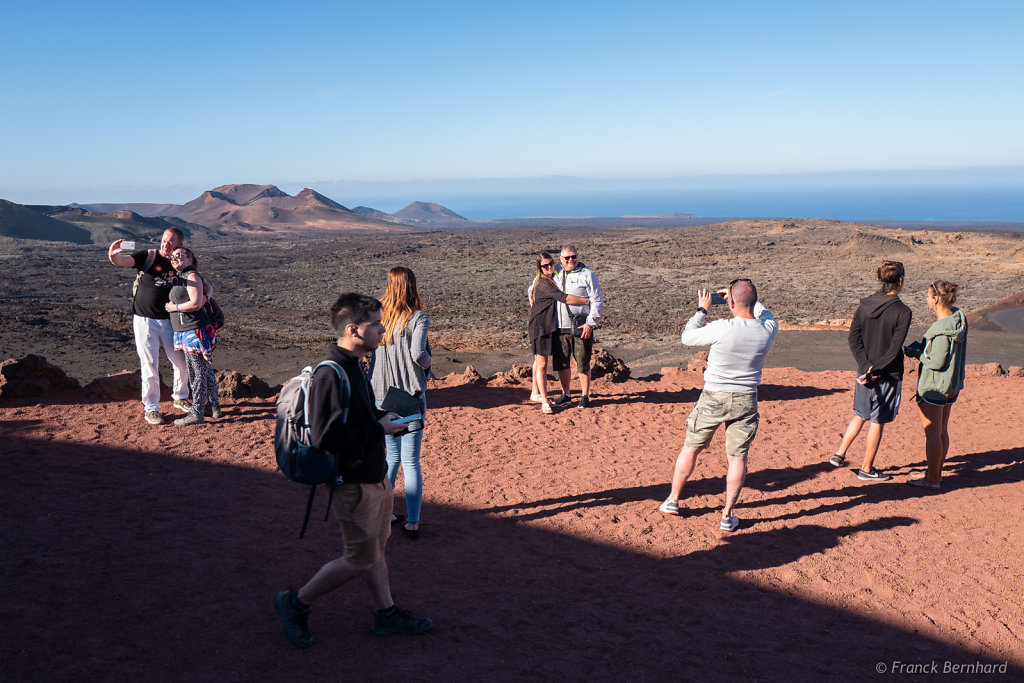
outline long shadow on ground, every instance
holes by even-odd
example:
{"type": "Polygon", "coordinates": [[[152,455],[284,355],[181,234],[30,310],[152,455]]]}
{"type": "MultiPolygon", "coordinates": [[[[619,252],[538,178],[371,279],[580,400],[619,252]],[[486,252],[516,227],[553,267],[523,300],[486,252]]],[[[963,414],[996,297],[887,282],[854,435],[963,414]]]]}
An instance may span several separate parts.
{"type": "Polygon", "coordinates": [[[975,662],[978,656],[893,625],[800,598],[798,585],[779,593],[732,578],[732,572],[777,566],[834,546],[842,535],[873,533],[914,521],[891,516],[836,530],[814,525],[736,535],[714,549],[662,560],[472,510],[431,508],[431,533],[417,544],[396,537],[389,548],[392,582],[398,603],[435,619],[436,631],[426,637],[375,639],[369,632],[371,605],[366,587],[356,582],[318,601],[310,622],[318,641],[309,651],[296,650],[285,641],[270,603],[273,592],[297,585],[340,550],[336,525],[314,521],[304,541],[296,539],[307,489],[286,483],[277,473],[169,456],[11,436],[5,440],[0,491],[2,570],[6,593],[2,608],[0,663],[8,680],[401,680],[766,679],[805,680],[874,678],[876,664],[893,660],[975,662]]]}

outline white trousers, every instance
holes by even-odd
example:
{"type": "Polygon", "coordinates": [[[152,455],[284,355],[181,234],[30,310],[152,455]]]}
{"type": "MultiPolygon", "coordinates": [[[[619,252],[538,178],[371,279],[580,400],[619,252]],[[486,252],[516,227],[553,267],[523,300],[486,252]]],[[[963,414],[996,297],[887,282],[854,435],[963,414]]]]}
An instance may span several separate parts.
{"type": "Polygon", "coordinates": [[[160,345],[163,345],[164,351],[173,368],[172,398],[176,400],[188,398],[187,369],[184,353],[174,349],[173,332],[170,320],[164,319],[154,319],[133,315],[133,329],[141,367],[141,396],[145,411],[160,411],[160,380],[158,370],[160,345]]]}

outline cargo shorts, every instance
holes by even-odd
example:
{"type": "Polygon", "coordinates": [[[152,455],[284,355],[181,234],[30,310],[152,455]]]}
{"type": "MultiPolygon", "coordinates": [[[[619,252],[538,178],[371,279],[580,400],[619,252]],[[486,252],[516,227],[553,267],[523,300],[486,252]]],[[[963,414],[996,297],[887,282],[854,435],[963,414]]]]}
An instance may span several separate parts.
{"type": "Polygon", "coordinates": [[[393,488],[389,479],[386,475],[381,482],[376,484],[343,483],[336,486],[332,500],[333,512],[341,527],[344,549],[343,555],[345,559],[354,564],[362,565],[373,564],[382,552],[391,532],[391,516],[393,509],[393,488]]]}
{"type": "Polygon", "coordinates": [[[685,445],[694,448],[705,448],[710,442],[720,424],[726,424],[726,435],[725,452],[729,456],[746,458],[751,444],[756,435],[759,422],[757,392],[744,393],[718,392],[703,390],[688,418],[685,445]]]}

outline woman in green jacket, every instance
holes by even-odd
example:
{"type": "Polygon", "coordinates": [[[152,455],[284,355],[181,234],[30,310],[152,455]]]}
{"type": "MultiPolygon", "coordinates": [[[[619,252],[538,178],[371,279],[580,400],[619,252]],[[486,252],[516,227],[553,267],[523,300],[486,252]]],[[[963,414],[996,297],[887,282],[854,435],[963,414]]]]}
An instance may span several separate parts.
{"type": "Polygon", "coordinates": [[[904,348],[906,355],[916,358],[920,361],[916,400],[926,438],[927,473],[924,477],[908,480],[910,485],[937,491],[941,483],[941,469],[949,450],[948,423],[951,409],[964,385],[966,358],[967,319],[963,312],[954,307],[958,285],[939,280],[929,286],[927,294],[928,307],[938,318],[927,330],[922,340],[904,348]]]}

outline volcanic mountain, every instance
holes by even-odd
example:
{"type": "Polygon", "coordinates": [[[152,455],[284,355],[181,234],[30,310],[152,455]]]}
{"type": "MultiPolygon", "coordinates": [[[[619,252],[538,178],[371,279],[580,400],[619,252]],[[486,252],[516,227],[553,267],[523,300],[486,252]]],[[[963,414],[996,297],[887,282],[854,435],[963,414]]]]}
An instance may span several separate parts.
{"type": "Polygon", "coordinates": [[[439,204],[422,202],[417,201],[410,204],[394,214],[389,214],[370,207],[362,206],[354,207],[352,211],[361,215],[386,221],[406,225],[424,227],[456,227],[469,223],[467,219],[439,204]]]}
{"type": "Polygon", "coordinates": [[[78,244],[87,244],[92,242],[89,231],[66,222],[52,218],[29,207],[0,199],[0,235],[16,238],[55,241],[66,241],[78,244]]]}
{"type": "Polygon", "coordinates": [[[208,191],[179,208],[171,216],[184,220],[233,232],[276,232],[300,230],[320,232],[326,231],[359,229],[380,230],[395,230],[397,225],[360,215],[309,188],[304,189],[293,197],[273,185],[235,184],[221,186],[208,191]]]}

